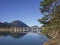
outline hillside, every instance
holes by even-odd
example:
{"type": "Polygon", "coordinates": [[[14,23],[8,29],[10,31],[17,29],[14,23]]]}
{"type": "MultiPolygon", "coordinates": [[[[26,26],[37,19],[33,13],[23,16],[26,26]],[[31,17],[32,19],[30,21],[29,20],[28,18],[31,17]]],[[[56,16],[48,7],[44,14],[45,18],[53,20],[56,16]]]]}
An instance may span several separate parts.
{"type": "Polygon", "coordinates": [[[0,28],[11,27],[28,27],[28,25],[27,25],[21,21],[17,20],[14,21],[10,23],[6,22],[3,22],[5,23],[0,22],[0,28]]]}

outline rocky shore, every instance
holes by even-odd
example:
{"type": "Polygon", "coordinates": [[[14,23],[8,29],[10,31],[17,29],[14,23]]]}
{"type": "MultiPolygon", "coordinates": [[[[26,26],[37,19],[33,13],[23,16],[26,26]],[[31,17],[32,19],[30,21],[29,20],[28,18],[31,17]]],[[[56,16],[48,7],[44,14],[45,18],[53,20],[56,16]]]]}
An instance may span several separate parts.
{"type": "Polygon", "coordinates": [[[44,43],[44,45],[60,45],[60,31],[58,31],[57,37],[49,40],[49,41],[44,43]]]}

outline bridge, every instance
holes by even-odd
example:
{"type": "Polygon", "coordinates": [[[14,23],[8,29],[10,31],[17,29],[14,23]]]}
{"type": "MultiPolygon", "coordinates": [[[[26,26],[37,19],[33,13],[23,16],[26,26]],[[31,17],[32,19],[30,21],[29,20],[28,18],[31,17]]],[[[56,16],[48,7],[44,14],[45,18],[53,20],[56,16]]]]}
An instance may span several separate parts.
{"type": "Polygon", "coordinates": [[[35,32],[40,32],[41,28],[37,27],[12,27],[8,29],[7,28],[5,29],[0,29],[0,31],[8,31],[18,33],[24,33],[35,32]]]}
{"type": "Polygon", "coordinates": [[[40,32],[41,28],[37,27],[17,27],[19,28],[14,28],[13,32],[20,33],[24,33],[35,32],[40,32]]]}

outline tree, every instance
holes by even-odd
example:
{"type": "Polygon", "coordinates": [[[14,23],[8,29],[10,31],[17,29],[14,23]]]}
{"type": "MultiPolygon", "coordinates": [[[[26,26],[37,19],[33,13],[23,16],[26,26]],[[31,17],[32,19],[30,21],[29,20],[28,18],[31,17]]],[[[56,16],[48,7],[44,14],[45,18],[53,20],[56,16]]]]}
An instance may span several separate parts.
{"type": "Polygon", "coordinates": [[[40,23],[45,24],[43,25],[45,29],[43,30],[48,30],[43,33],[47,32],[45,33],[48,34],[48,32],[53,32],[53,29],[55,31],[59,30],[60,26],[60,0],[43,0],[40,5],[41,6],[40,10],[41,12],[44,16],[40,19],[39,20],[40,23]]]}

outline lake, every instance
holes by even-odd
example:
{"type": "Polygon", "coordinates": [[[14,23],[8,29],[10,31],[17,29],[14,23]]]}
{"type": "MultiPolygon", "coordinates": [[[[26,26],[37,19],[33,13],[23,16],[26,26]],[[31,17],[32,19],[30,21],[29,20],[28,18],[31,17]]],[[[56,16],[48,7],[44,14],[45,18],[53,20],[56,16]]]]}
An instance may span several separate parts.
{"type": "Polygon", "coordinates": [[[39,33],[30,33],[32,32],[25,34],[27,33],[23,34],[25,33],[15,33],[9,32],[11,33],[7,32],[0,32],[0,45],[43,45],[44,42],[48,41],[48,38],[45,36],[39,33]]]}

